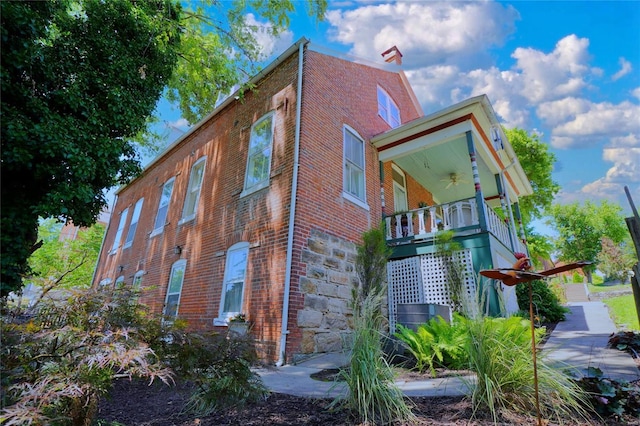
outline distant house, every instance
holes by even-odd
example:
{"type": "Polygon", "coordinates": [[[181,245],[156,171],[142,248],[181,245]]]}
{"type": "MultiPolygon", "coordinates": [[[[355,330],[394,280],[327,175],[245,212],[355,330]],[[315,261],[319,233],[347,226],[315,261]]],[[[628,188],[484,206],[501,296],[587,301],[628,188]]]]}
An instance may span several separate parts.
{"type": "Polygon", "coordinates": [[[448,304],[446,285],[434,256],[434,236],[439,229],[452,230],[464,249],[462,258],[468,270],[465,281],[469,294],[488,293],[489,306],[503,289],[478,282],[474,277],[478,268],[511,265],[514,251],[525,251],[517,206],[518,199],[532,190],[486,96],[479,96],[426,116],[402,71],[394,64],[364,65],[316,51],[302,38],[250,81],[255,87],[241,98],[231,96],[148,166],[141,176],[119,190],[96,273],[95,286],[113,285],[118,282],[143,288],[142,301],[168,317],[182,317],[195,329],[224,329],[232,315],[246,313],[263,359],[282,364],[299,355],[340,350],[343,335],[350,332],[351,313],[349,306],[352,285],[357,279],[354,268],[355,250],[363,232],[385,221],[388,242],[395,252],[389,264],[389,314],[395,325],[397,304],[418,303],[448,304]]]}

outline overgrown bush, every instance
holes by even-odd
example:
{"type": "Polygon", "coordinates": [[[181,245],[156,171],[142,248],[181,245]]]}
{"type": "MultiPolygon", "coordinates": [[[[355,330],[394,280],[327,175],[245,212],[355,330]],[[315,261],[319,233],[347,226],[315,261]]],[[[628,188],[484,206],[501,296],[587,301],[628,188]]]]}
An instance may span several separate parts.
{"type": "Polygon", "coordinates": [[[95,414],[99,398],[109,391],[113,379],[120,377],[146,377],[151,380],[159,379],[168,384],[173,376],[142,339],[138,328],[134,327],[124,318],[136,316],[135,305],[124,292],[102,292],[86,291],[75,295],[65,305],[45,305],[32,320],[24,324],[7,324],[3,321],[2,375],[7,385],[3,403],[2,418],[6,425],[40,424],[63,425],[89,425],[95,414]],[[52,323],[56,324],[56,328],[47,328],[52,323]]]}
{"type": "Polygon", "coordinates": [[[439,316],[433,318],[426,323],[419,325],[416,331],[399,324],[396,335],[404,344],[416,361],[416,369],[420,372],[430,371],[432,376],[436,376],[435,366],[440,366],[452,369],[464,368],[467,360],[464,349],[467,338],[465,319],[462,315],[454,312],[451,324],[439,316]]]}
{"type": "MultiPolygon", "coordinates": [[[[551,323],[565,320],[565,316],[569,311],[567,307],[562,306],[558,298],[544,281],[537,280],[531,282],[533,293],[533,297],[534,313],[540,318],[540,322],[549,322],[551,323]]],[[[517,301],[521,308],[529,308],[529,283],[516,286],[517,301]]]]}
{"type": "Polygon", "coordinates": [[[174,331],[163,349],[169,364],[180,378],[187,380],[196,387],[187,404],[186,410],[202,416],[207,415],[214,411],[239,406],[249,402],[254,402],[266,397],[268,392],[258,374],[251,370],[251,364],[257,360],[253,339],[249,336],[240,336],[230,333],[211,333],[203,334],[174,331]]]}

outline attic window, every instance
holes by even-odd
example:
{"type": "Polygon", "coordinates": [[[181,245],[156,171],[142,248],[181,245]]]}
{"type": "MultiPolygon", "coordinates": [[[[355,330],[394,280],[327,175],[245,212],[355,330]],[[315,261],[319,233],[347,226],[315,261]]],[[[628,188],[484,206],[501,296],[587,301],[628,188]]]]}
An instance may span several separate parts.
{"type": "Polygon", "coordinates": [[[387,92],[378,86],[377,89],[378,109],[378,113],[392,128],[396,128],[401,124],[400,117],[399,109],[387,92]]]}

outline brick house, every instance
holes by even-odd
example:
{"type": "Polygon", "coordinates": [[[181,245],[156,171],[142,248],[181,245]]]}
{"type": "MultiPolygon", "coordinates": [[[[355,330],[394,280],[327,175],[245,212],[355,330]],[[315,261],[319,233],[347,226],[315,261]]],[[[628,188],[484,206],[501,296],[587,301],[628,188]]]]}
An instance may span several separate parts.
{"type": "MultiPolygon", "coordinates": [[[[142,301],[167,316],[185,318],[194,329],[224,329],[232,315],[246,313],[263,359],[283,364],[298,355],[341,350],[343,335],[349,332],[351,286],[357,278],[354,271],[355,248],[363,232],[385,220],[388,230],[387,239],[395,251],[390,266],[390,317],[394,323],[397,303],[447,303],[428,294],[424,268],[415,267],[434,253],[434,235],[438,229],[451,229],[464,246],[470,268],[502,266],[513,260],[513,251],[525,251],[516,233],[517,199],[532,190],[485,96],[476,97],[426,117],[403,72],[395,65],[357,63],[315,51],[303,37],[250,81],[255,87],[241,97],[229,97],[149,165],[139,177],[118,191],[95,277],[95,286],[119,283],[143,288],[142,301]],[[506,220],[498,219],[494,209],[502,209],[506,220]]],[[[478,285],[471,283],[468,291],[475,292],[478,285]]]]}

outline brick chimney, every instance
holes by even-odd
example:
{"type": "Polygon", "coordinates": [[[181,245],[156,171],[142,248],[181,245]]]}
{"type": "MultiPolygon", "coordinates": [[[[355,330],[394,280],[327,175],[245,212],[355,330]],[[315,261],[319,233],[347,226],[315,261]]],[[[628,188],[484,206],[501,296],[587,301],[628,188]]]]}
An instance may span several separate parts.
{"type": "Polygon", "coordinates": [[[381,54],[381,55],[387,63],[395,62],[398,66],[402,64],[402,54],[397,47],[397,46],[394,45],[381,54]]]}

